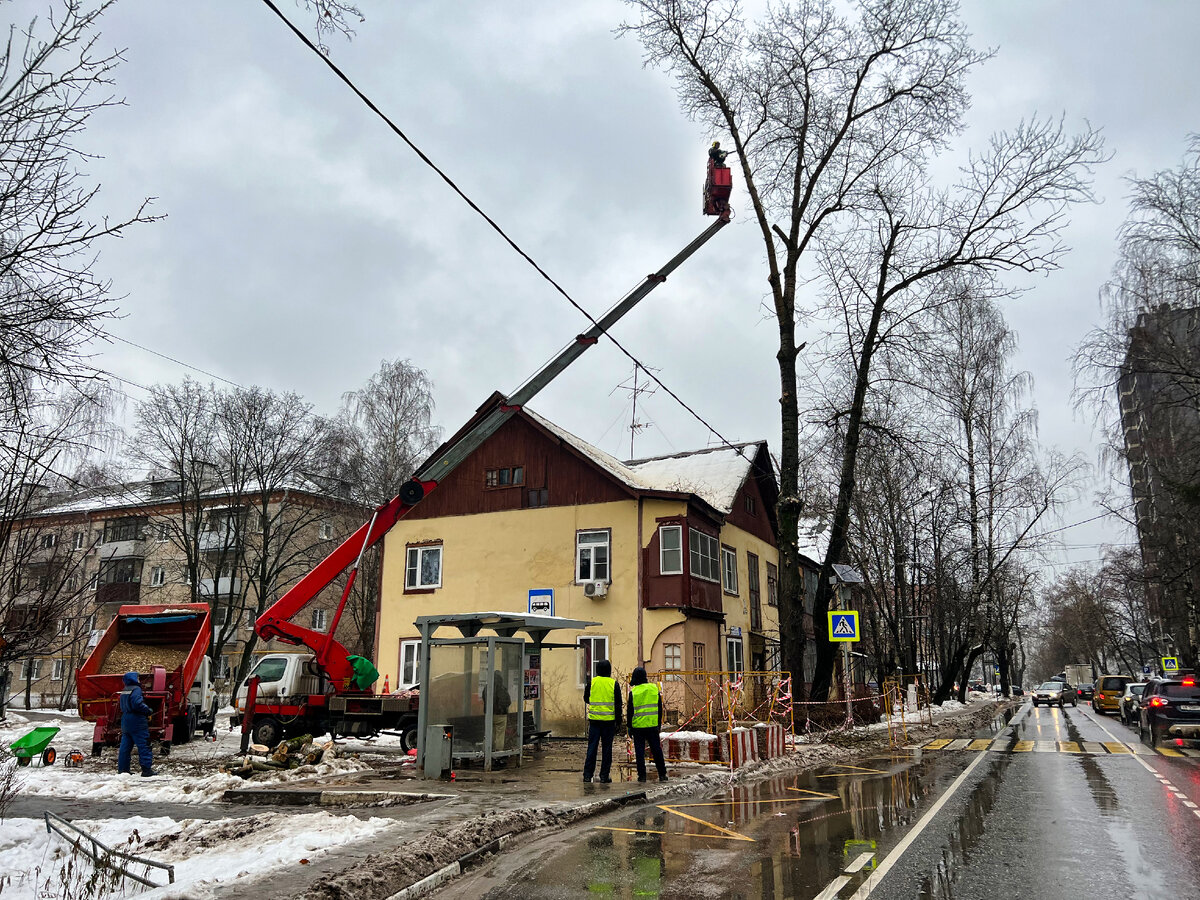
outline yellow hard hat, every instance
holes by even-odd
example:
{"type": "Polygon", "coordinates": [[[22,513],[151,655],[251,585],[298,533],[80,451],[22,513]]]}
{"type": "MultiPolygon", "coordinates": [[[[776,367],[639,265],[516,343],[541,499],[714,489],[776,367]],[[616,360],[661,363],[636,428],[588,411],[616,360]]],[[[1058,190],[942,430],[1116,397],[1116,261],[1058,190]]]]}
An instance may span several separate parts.
{"type": "Polygon", "coordinates": [[[720,145],[719,141],[714,141],[712,145],[713,148],[718,148],[720,145]]]}

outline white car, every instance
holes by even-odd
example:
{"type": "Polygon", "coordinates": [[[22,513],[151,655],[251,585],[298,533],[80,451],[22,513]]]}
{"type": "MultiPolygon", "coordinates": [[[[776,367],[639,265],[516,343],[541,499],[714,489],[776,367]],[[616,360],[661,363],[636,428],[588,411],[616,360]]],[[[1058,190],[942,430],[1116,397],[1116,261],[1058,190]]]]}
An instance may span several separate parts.
{"type": "Polygon", "coordinates": [[[1063,682],[1055,681],[1049,681],[1040,685],[1033,693],[1032,698],[1033,706],[1036,707],[1041,704],[1056,705],[1061,708],[1069,702],[1073,707],[1078,705],[1077,693],[1073,687],[1063,682]]]}

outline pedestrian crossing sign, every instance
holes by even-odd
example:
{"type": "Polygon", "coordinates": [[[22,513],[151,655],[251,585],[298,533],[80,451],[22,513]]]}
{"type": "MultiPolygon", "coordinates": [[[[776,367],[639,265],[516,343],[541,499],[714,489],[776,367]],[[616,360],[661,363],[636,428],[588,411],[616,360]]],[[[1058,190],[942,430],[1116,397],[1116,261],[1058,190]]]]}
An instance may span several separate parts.
{"type": "Polygon", "coordinates": [[[858,611],[829,611],[829,641],[856,642],[860,640],[858,611]]]}
{"type": "Polygon", "coordinates": [[[1161,659],[1163,672],[1165,673],[1178,671],[1179,668],[1178,657],[1163,657],[1161,659]]]}

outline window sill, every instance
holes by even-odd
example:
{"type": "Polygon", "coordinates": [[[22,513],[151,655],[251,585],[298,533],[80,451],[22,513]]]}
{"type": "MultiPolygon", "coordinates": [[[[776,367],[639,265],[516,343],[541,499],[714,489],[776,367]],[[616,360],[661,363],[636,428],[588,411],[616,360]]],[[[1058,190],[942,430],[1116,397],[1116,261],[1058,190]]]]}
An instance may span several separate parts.
{"type": "Polygon", "coordinates": [[[724,596],[735,597],[740,597],[740,594],[736,591],[731,591],[728,589],[723,587],[722,590],[724,596]]]}
{"type": "Polygon", "coordinates": [[[412,588],[406,587],[403,592],[405,595],[426,594],[431,594],[441,587],[440,586],[430,587],[412,588]]]}

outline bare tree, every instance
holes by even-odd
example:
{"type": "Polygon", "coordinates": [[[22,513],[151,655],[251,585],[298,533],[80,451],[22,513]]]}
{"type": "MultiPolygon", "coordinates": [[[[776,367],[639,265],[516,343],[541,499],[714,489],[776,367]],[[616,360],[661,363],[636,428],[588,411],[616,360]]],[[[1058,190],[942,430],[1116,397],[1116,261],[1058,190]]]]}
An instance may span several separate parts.
{"type": "Polygon", "coordinates": [[[100,187],[89,184],[82,168],[88,157],[76,144],[93,113],[119,102],[108,93],[121,54],[98,52],[98,23],[109,4],[87,12],[74,0],[48,3],[49,13],[21,29],[10,25],[8,41],[0,51],[0,198],[0,392],[4,405],[21,410],[37,404],[48,386],[82,383],[99,377],[87,356],[86,344],[103,336],[105,324],[116,312],[109,284],[95,273],[97,246],[104,238],[119,237],[130,224],[152,221],[144,201],[132,215],[92,221],[100,187]]]}
{"type": "MultiPolygon", "coordinates": [[[[794,537],[803,502],[798,489],[800,449],[796,335],[797,293],[806,284],[802,264],[815,251],[840,251],[835,294],[863,313],[852,317],[861,342],[844,459],[829,557],[825,562],[814,617],[820,622],[829,605],[831,564],[844,557],[862,408],[884,309],[926,280],[958,264],[994,271],[1002,262],[1036,270],[1046,261],[1030,248],[1055,229],[1064,196],[1080,192],[1076,166],[1096,157],[1096,139],[1090,135],[1064,146],[1052,127],[1027,126],[994,143],[991,153],[967,167],[961,194],[931,193],[922,176],[925,160],[959,130],[968,102],[963,77],[987,55],[974,50],[952,0],[859,0],[850,19],[833,0],[812,0],[770,7],[758,24],[746,25],[737,3],[724,0],[632,0],[641,21],[623,27],[643,41],[647,62],[673,72],[684,111],[715,130],[729,132],[766,252],[771,304],[778,325],[782,423],[780,500],[781,630],[786,665],[797,671],[804,651],[798,599],[803,591],[794,537]],[[1023,206],[1045,199],[1055,209],[1025,231],[1017,225],[1023,206]],[[867,250],[874,272],[864,270],[857,254],[867,250]],[[852,214],[858,229],[840,223],[852,214]]],[[[815,696],[825,698],[834,657],[826,635],[819,631],[815,696]]]]}

